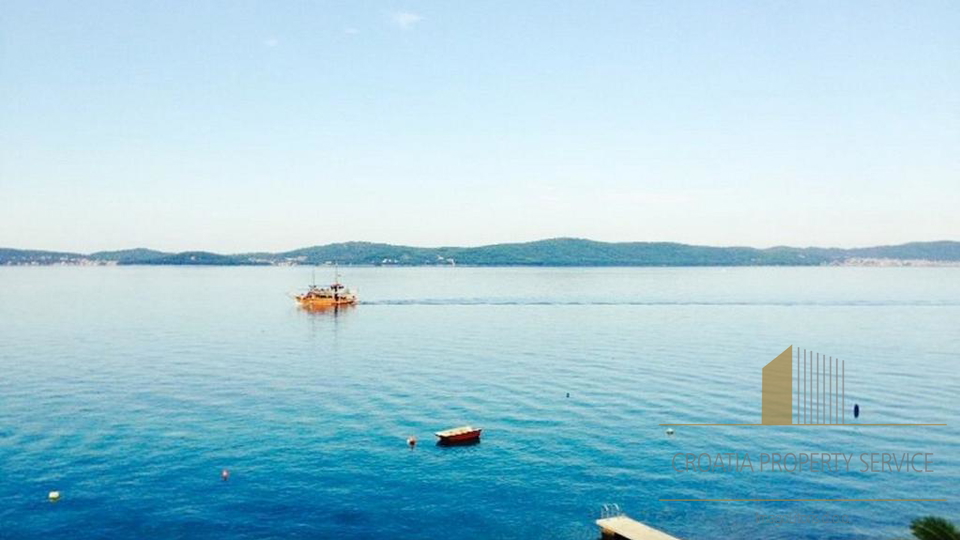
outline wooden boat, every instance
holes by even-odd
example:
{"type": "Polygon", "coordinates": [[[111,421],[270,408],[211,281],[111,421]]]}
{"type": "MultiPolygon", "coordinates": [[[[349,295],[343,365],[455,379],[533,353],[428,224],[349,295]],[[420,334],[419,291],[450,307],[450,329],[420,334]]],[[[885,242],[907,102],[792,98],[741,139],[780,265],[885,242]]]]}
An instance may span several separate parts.
{"type": "Polygon", "coordinates": [[[467,425],[436,432],[435,434],[439,439],[439,443],[446,444],[465,443],[479,441],[482,429],[467,425]]]}
{"type": "Polygon", "coordinates": [[[335,282],[328,287],[318,287],[315,282],[315,277],[313,283],[305,293],[295,296],[295,300],[304,308],[310,310],[321,310],[334,307],[352,305],[357,303],[358,299],[355,293],[340,283],[340,276],[337,268],[335,272],[335,282]]]}

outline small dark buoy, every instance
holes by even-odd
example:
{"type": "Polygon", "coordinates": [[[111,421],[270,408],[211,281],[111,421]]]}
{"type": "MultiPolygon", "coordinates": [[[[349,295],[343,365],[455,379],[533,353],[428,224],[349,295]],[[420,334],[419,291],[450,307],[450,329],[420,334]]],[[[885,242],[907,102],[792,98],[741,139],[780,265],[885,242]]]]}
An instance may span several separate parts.
{"type": "Polygon", "coordinates": [[[229,480],[230,473],[227,469],[223,469],[221,473],[221,477],[223,481],[225,481],[229,480]]]}
{"type": "Polygon", "coordinates": [[[858,404],[855,404],[853,410],[855,419],[856,418],[858,418],[860,413],[860,409],[858,404]]]}
{"type": "Polygon", "coordinates": [[[412,448],[416,446],[417,442],[417,438],[414,436],[410,436],[412,437],[408,437],[407,441],[408,445],[412,448]]]}
{"type": "Polygon", "coordinates": [[[566,394],[566,398],[569,398],[570,397],[570,393],[568,391],[566,394]]]}

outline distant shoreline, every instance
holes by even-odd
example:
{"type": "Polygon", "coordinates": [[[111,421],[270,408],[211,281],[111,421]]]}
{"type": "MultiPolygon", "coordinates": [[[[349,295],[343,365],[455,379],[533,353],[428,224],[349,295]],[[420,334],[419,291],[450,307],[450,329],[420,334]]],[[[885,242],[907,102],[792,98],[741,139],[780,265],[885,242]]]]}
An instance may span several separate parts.
{"type": "MultiPolygon", "coordinates": [[[[902,261],[877,260],[860,262],[845,262],[834,264],[810,265],[767,264],[737,265],[708,264],[690,265],[580,265],[573,264],[555,265],[508,264],[490,265],[467,264],[447,265],[412,264],[406,265],[346,264],[339,265],[346,268],[449,268],[453,269],[478,268],[501,269],[516,268],[585,269],[672,268],[960,268],[960,262],[950,261],[928,261],[924,260],[902,261]]],[[[273,268],[320,267],[334,266],[330,264],[315,265],[311,264],[163,264],[140,263],[120,264],[113,262],[92,262],[62,262],[45,264],[25,263],[18,264],[10,263],[0,264],[0,268],[43,268],[58,267],[95,268],[118,267],[146,267],[173,268],[177,267],[200,268],[273,268]]]]}
{"type": "Polygon", "coordinates": [[[203,251],[172,253],[141,248],[85,254],[78,253],[0,248],[0,266],[98,266],[121,265],[176,266],[292,266],[341,264],[345,266],[410,267],[436,266],[499,267],[735,267],[806,266],[913,267],[960,266],[960,241],[923,242],[859,248],[781,247],[766,248],[701,246],[675,243],[653,242],[611,243],[569,238],[558,238],[524,243],[491,245],[476,247],[450,247],[428,248],[361,242],[353,242],[323,245],[276,253],[221,254],[203,251]]]}

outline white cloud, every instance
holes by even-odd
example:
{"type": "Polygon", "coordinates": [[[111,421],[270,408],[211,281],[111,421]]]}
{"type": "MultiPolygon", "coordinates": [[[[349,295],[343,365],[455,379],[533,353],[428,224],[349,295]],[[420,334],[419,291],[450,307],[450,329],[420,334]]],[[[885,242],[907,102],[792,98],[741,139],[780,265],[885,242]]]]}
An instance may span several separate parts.
{"type": "Polygon", "coordinates": [[[411,28],[418,23],[423,20],[422,16],[413,12],[399,11],[391,14],[392,21],[398,26],[403,29],[407,29],[411,28]]]}
{"type": "Polygon", "coordinates": [[[269,37],[262,41],[263,46],[270,48],[276,47],[280,44],[280,40],[275,37],[269,37]]]}

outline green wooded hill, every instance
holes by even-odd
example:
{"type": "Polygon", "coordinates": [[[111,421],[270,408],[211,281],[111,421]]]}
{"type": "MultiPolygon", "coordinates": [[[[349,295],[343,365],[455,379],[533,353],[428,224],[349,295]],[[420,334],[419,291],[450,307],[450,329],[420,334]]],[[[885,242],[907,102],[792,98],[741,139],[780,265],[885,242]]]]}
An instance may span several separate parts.
{"type": "Polygon", "coordinates": [[[960,263],[960,241],[918,242],[899,245],[847,249],[778,247],[762,249],[747,247],[714,247],[661,242],[640,242],[612,243],[570,238],[558,238],[524,243],[499,244],[476,247],[449,247],[429,248],[362,242],[336,243],[277,253],[220,254],[208,252],[167,253],[142,248],[86,254],[0,248],[0,265],[106,264],[177,265],[240,265],[323,264],[335,262],[345,265],[438,265],[451,264],[485,266],[799,266],[847,264],[858,259],[919,260],[943,263],[960,263]]]}

